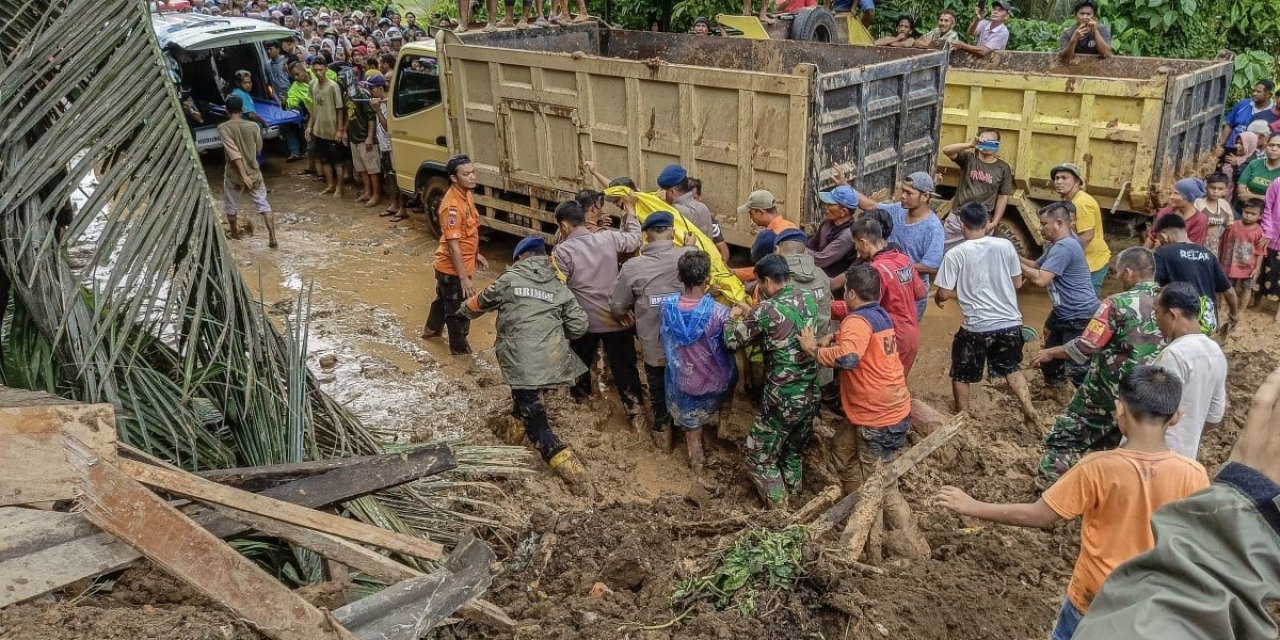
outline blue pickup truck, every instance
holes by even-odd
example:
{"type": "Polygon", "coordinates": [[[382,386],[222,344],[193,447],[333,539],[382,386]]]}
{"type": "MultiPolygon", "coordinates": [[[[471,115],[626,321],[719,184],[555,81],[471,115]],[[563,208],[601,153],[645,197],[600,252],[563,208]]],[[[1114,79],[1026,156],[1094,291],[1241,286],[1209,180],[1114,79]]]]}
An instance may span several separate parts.
{"type": "Polygon", "coordinates": [[[200,123],[191,122],[196,148],[202,152],[222,147],[216,128],[226,117],[224,101],[236,70],[247,70],[252,76],[254,106],[265,124],[263,139],[278,138],[282,125],[303,123],[303,115],[298,111],[282,109],[266,76],[267,64],[263,43],[294,36],[294,31],[269,22],[248,18],[211,16],[187,13],[152,13],[152,24],[180,97],[191,100],[202,116],[200,123]]]}

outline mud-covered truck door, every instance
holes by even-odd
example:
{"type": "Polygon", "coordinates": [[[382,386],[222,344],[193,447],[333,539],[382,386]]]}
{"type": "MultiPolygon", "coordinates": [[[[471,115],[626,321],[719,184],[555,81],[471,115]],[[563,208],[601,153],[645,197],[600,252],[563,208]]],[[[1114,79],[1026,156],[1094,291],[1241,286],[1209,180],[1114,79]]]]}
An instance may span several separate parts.
{"type": "MultiPolygon", "coordinates": [[[[1108,227],[1118,222],[1138,227],[1157,209],[1176,178],[1207,174],[1230,85],[1232,62],[1124,57],[1105,59],[1084,56],[1077,64],[1058,66],[1052,53],[1001,51],[982,61],[966,55],[953,56],[947,76],[941,145],[973,140],[979,129],[994,128],[1001,132],[1001,156],[1014,170],[1016,215],[1005,215],[1007,225],[999,232],[1015,242],[1024,254],[1032,253],[1041,241],[1034,218],[1037,205],[1057,199],[1048,175],[1053,166],[1070,161],[1082,166],[1087,190],[1109,214],[1108,227]]],[[[960,179],[956,165],[940,155],[939,163],[944,185],[955,187],[960,179]]]]}
{"type": "Polygon", "coordinates": [[[800,223],[817,222],[816,189],[830,184],[831,164],[839,161],[863,189],[890,188],[911,170],[933,170],[946,52],[896,50],[794,42],[752,41],[612,30],[592,24],[552,30],[505,31],[494,34],[442,34],[440,43],[451,150],[468,153],[475,163],[481,185],[474,196],[487,226],[522,235],[554,233],[553,206],[583,187],[595,187],[582,162],[592,159],[606,176],[629,176],[645,189],[654,189],[657,174],[669,163],[680,163],[703,182],[703,196],[731,245],[750,245],[754,231],[749,220],[737,216],[736,207],[752,189],[769,189],[778,196],[785,216],[800,223]]]}

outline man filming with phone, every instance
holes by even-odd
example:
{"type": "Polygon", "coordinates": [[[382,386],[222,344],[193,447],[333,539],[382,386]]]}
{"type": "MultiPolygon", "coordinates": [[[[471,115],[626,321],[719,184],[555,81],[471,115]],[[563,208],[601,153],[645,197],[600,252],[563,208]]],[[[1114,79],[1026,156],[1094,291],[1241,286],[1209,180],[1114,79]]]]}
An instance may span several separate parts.
{"type": "Polygon", "coordinates": [[[1108,25],[1098,23],[1096,19],[1097,7],[1094,0],[1079,0],[1075,6],[1076,26],[1068,29],[1061,34],[1061,50],[1058,57],[1061,63],[1066,64],[1071,63],[1076,54],[1085,54],[1096,55],[1106,58],[1111,57],[1111,33],[1108,25]]]}

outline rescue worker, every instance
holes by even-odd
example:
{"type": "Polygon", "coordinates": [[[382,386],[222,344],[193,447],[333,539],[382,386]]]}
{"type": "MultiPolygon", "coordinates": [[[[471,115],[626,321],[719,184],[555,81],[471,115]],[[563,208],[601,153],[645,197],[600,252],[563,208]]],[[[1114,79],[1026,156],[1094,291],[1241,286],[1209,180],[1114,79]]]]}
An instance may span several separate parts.
{"type": "Polygon", "coordinates": [[[680,257],[697,248],[673,246],[674,219],[668,212],[658,211],[647,216],[642,228],[646,243],[641,247],[640,255],[623,264],[617,276],[610,301],[610,307],[614,318],[621,320],[631,316],[641,344],[644,367],[648,384],[651,418],[650,435],[655,445],[665,452],[671,446],[672,420],[667,408],[664,379],[667,362],[660,335],[661,309],[663,303],[680,295],[684,288],[678,277],[677,265],[680,257]]]}
{"type": "MultiPolygon", "coordinates": [[[[791,279],[796,288],[808,292],[813,298],[818,308],[818,321],[815,329],[819,335],[825,335],[834,331],[838,325],[832,323],[833,286],[826,273],[816,264],[816,260],[807,251],[808,239],[800,229],[787,229],[779,233],[775,247],[775,252],[787,261],[791,279]]],[[[838,383],[835,378],[835,371],[829,367],[819,367],[818,380],[823,403],[835,410],[838,405],[838,383]]]]}
{"type": "Polygon", "coordinates": [[[1045,452],[1039,462],[1037,487],[1044,490],[1089,452],[1116,448],[1122,439],[1115,420],[1115,403],[1120,379],[1138,365],[1150,364],[1155,358],[1162,338],[1156,321],[1155,304],[1159,288],[1154,281],[1155,263],[1152,253],[1143,247],[1130,247],[1119,254],[1116,261],[1116,275],[1126,290],[1104,298],[1080,336],[1063,345],[1039,351],[1030,359],[1033,366],[1055,359],[1071,359],[1079,365],[1089,361],[1089,371],[1069,402],[1057,418],[1045,440],[1045,452]]]}
{"type": "Polygon", "coordinates": [[[754,268],[760,302],[754,309],[741,302],[736,304],[725,327],[724,339],[727,346],[736,350],[756,343],[764,353],[765,383],[760,405],[744,447],[748,457],[751,480],[768,506],[781,506],[788,496],[800,493],[803,476],[803,453],[812,432],[812,424],[819,407],[816,360],[801,349],[799,341],[801,330],[815,328],[818,321],[817,305],[812,296],[791,283],[787,261],[782,256],[770,255],[759,261],[754,268]]]}
{"type": "Polygon", "coordinates": [[[658,192],[662,199],[673,207],[713,242],[726,262],[729,258],[729,248],[722,236],[719,226],[715,223],[713,215],[705,204],[696,198],[685,168],[677,164],[671,164],[664,168],[657,178],[658,192]]]}
{"type": "MultiPolygon", "coordinates": [[[[758,190],[750,193],[746,202],[738,207],[739,218],[748,217],[760,229],[756,234],[751,250],[751,259],[754,264],[766,255],[773,253],[774,249],[770,245],[776,245],[777,236],[784,230],[797,228],[794,222],[788,220],[778,211],[776,198],[772,192],[765,190],[758,190]]],[[[733,269],[734,275],[744,282],[754,281],[756,277],[753,266],[733,269]]]]}
{"type": "Polygon", "coordinates": [[[919,325],[915,312],[916,303],[927,296],[927,289],[910,258],[885,240],[882,225],[874,219],[864,218],[856,222],[850,230],[858,257],[874,268],[879,275],[881,283],[878,303],[888,315],[893,324],[898,355],[904,370],[904,375],[909,374],[918,350],[919,338],[919,325]]]}
{"type": "Polygon", "coordinates": [[[565,283],[588,316],[588,332],[571,340],[571,347],[588,368],[571,388],[571,395],[577,402],[583,402],[593,395],[594,388],[592,375],[602,343],[616,389],[633,428],[639,430],[642,424],[642,392],[636,361],[634,319],[615,319],[609,301],[619,272],[618,255],[634,253],[641,247],[640,225],[633,212],[628,210],[621,230],[601,228],[593,232],[586,227],[586,212],[576,200],[569,200],[558,204],[555,214],[561,240],[553,249],[552,258],[565,283]]]}
{"type": "Polygon", "coordinates": [[[588,326],[587,315],[566,286],[559,281],[546,253],[545,241],[533,236],[519,241],[512,256],[516,260],[496,281],[465,301],[461,312],[470,320],[490,311],[497,311],[495,352],[504,379],[512,391],[513,415],[523,423],[525,435],[553,471],[567,481],[576,482],[584,480],[584,469],[572,450],[559,439],[550,427],[542,397],[542,391],[570,386],[587,368],[570,350],[569,341],[586,333],[588,326]]]}
{"type": "Polygon", "coordinates": [[[476,290],[472,281],[477,266],[488,268],[487,260],[479,253],[479,239],[480,217],[471,195],[478,184],[474,165],[468,156],[461,154],[450,158],[445,167],[451,185],[439,204],[438,217],[441,227],[441,238],[435,253],[433,265],[437,283],[436,296],[432,303],[421,337],[427,339],[439,337],[447,327],[451,355],[463,355],[471,352],[468,340],[470,320],[459,312],[463,300],[475,295],[476,290]]]}

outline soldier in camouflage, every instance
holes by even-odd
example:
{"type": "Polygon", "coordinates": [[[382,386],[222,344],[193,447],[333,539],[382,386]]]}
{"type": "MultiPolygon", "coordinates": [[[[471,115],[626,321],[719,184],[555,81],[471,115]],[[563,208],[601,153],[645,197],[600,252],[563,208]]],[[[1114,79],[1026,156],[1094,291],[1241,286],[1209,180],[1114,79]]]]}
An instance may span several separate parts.
{"type": "Polygon", "coordinates": [[[789,494],[799,493],[803,472],[803,454],[812,432],[812,424],[819,407],[818,367],[816,361],[802,350],[799,344],[800,332],[806,328],[815,328],[818,321],[818,306],[812,296],[791,284],[787,260],[781,256],[771,254],[759,261],[755,267],[761,301],[754,309],[739,303],[724,326],[725,344],[735,350],[754,344],[760,347],[764,355],[764,387],[760,406],[745,444],[753,482],[769,507],[781,504],[789,494]]]}
{"type": "Polygon", "coordinates": [[[1046,452],[1039,462],[1038,489],[1044,491],[1088,452],[1117,448],[1122,437],[1115,420],[1115,400],[1120,379],[1136,366],[1151,363],[1157,354],[1161,338],[1153,310],[1159,287],[1154,283],[1155,262],[1151,251],[1141,247],[1132,247],[1121,252],[1116,259],[1116,273],[1127,290],[1107,297],[1094,314],[1082,335],[1064,345],[1039,351],[1032,358],[1033,366],[1052,359],[1071,359],[1078,363],[1090,362],[1089,372],[1055,422],[1045,441],[1046,452]]]}

